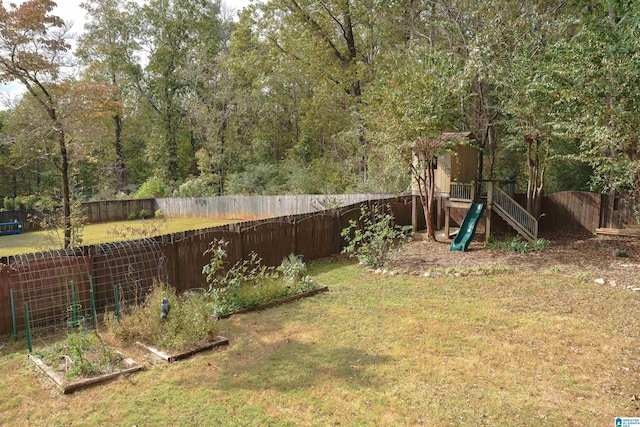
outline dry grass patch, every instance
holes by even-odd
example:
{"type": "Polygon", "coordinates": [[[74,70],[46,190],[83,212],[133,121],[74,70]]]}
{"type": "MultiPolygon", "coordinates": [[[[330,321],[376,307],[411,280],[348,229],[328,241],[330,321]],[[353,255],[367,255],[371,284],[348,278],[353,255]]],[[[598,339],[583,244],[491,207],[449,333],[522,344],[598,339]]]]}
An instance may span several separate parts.
{"type": "MultiPolygon", "coordinates": [[[[125,240],[121,236],[113,235],[112,230],[125,227],[129,230],[138,230],[142,233],[146,230],[152,229],[157,231],[154,235],[170,234],[177,232],[207,228],[242,221],[233,219],[225,220],[215,220],[203,218],[167,218],[162,220],[152,219],[90,224],[85,226],[82,233],[82,245],[90,245],[125,240]]],[[[0,236],[0,256],[9,256],[18,254],[29,253],[61,248],[62,240],[62,233],[60,229],[58,233],[47,231],[28,232],[16,235],[0,236]]]]}
{"type": "Polygon", "coordinates": [[[640,416],[633,395],[638,393],[640,373],[639,325],[635,322],[640,306],[636,293],[604,287],[553,274],[503,274],[495,276],[451,278],[393,277],[371,274],[349,263],[316,264],[311,271],[315,279],[329,286],[332,292],[266,311],[239,316],[221,322],[231,341],[229,350],[201,355],[175,365],[156,365],[141,374],[95,390],[88,390],[67,398],[41,388],[35,375],[22,363],[22,356],[10,352],[0,358],[0,367],[6,374],[0,378],[0,425],[29,419],[30,423],[56,425],[66,424],[179,425],[532,425],[612,425],[614,416],[640,416]]]}

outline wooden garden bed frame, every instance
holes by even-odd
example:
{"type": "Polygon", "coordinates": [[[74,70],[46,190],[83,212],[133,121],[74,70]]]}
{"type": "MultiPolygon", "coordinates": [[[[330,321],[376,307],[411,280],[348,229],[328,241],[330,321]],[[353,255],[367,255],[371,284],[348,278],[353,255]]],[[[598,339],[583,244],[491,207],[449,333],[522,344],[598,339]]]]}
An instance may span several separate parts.
{"type": "Polygon", "coordinates": [[[128,374],[140,371],[145,369],[140,365],[131,358],[124,358],[123,362],[128,368],[119,370],[114,372],[94,377],[68,381],[65,377],[54,370],[40,359],[32,354],[27,357],[49,377],[53,380],[56,385],[62,390],[63,394],[67,394],[99,384],[110,381],[122,375],[128,374]]]}
{"type": "Polygon", "coordinates": [[[248,313],[263,310],[274,307],[308,297],[313,296],[319,293],[329,291],[329,288],[325,286],[316,289],[298,294],[283,298],[263,304],[256,306],[236,311],[231,313],[227,313],[215,316],[216,320],[226,319],[230,317],[235,315],[248,313]]]}
{"type": "Polygon", "coordinates": [[[134,343],[138,346],[148,351],[169,363],[188,358],[198,353],[214,349],[214,348],[229,344],[229,340],[224,337],[217,337],[219,338],[215,341],[204,345],[191,350],[181,352],[177,352],[169,354],[165,351],[144,343],[137,341],[134,343]]]}

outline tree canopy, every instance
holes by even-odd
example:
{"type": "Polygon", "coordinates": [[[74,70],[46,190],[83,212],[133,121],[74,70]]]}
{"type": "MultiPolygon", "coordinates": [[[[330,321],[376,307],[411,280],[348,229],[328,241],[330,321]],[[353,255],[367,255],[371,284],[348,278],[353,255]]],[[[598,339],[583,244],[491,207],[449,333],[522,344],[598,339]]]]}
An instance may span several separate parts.
{"type": "Polygon", "coordinates": [[[640,7],[635,2],[615,0],[491,0],[483,2],[464,0],[266,0],[253,3],[231,20],[219,0],[85,0],[88,22],[72,58],[64,17],[52,16],[53,0],[28,0],[17,7],[0,7],[0,81],[18,81],[28,89],[22,101],[2,113],[0,164],[11,166],[0,173],[0,196],[11,198],[19,195],[68,193],[67,199],[126,197],[147,181],[161,182],[170,194],[189,196],[237,193],[323,193],[361,191],[407,192],[410,187],[411,149],[444,132],[471,132],[480,154],[477,179],[516,179],[518,189],[528,195],[529,209],[536,213],[544,191],[587,189],[598,191],[636,191],[640,185],[639,105],[640,99],[640,7]],[[33,153],[37,146],[51,154],[47,160],[33,153]],[[68,59],[75,59],[77,73],[68,73],[68,59]],[[68,184],[49,179],[51,168],[68,184]]]}

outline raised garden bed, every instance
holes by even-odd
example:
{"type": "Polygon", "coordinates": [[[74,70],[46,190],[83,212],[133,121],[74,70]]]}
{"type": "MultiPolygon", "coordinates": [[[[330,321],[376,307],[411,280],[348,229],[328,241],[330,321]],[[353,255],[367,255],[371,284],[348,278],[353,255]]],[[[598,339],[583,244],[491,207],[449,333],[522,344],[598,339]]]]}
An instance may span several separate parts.
{"type": "Polygon", "coordinates": [[[53,380],[56,385],[61,389],[64,394],[68,394],[92,386],[110,381],[122,375],[133,373],[141,370],[144,368],[137,364],[133,359],[124,357],[125,356],[118,352],[123,358],[120,362],[121,368],[108,373],[101,374],[90,377],[77,377],[69,379],[66,374],[66,369],[60,367],[56,368],[50,366],[34,354],[29,354],[28,359],[30,360],[49,377],[53,380]]]}
{"type": "Polygon", "coordinates": [[[214,315],[214,318],[218,320],[228,318],[234,315],[264,310],[270,308],[301,299],[312,296],[322,292],[327,292],[329,289],[325,286],[308,291],[286,297],[273,301],[239,310],[229,313],[214,315]]]}
{"type": "Polygon", "coordinates": [[[220,336],[216,341],[202,345],[190,350],[184,351],[176,351],[168,352],[138,341],[135,342],[136,345],[170,363],[190,357],[198,353],[214,349],[214,348],[229,344],[229,339],[220,336]]]}

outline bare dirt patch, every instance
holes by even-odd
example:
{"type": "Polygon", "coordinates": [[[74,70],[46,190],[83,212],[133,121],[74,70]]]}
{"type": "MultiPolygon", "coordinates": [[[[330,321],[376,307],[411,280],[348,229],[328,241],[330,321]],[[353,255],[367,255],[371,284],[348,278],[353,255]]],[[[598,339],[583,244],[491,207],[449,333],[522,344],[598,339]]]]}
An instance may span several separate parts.
{"type": "Polygon", "coordinates": [[[551,244],[542,252],[517,253],[499,249],[487,249],[484,244],[484,236],[480,235],[471,243],[467,252],[451,252],[449,249],[451,241],[442,238],[437,242],[429,242],[417,239],[405,246],[389,264],[389,268],[403,271],[412,274],[418,274],[434,269],[487,267],[495,265],[507,266],[518,272],[553,272],[575,276],[579,275],[586,280],[603,279],[608,286],[640,288],[640,237],[576,235],[544,236],[551,244]]]}

